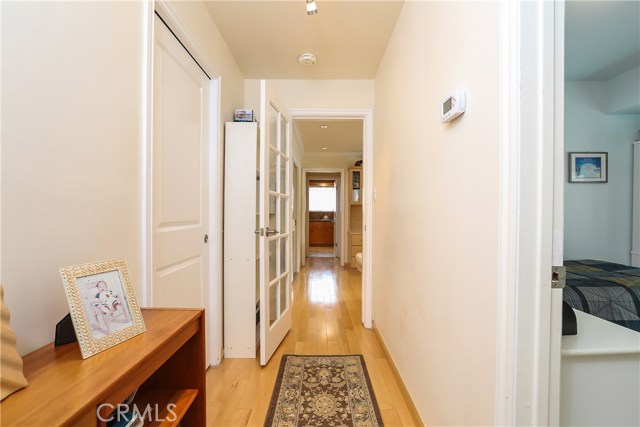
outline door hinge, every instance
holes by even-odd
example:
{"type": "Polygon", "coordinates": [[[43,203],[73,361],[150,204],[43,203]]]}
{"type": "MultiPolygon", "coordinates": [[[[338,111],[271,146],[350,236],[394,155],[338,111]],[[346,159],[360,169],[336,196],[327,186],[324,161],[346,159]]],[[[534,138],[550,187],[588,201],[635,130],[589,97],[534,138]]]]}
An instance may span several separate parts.
{"type": "Polygon", "coordinates": [[[566,267],[562,266],[552,266],[552,281],[551,281],[553,289],[561,289],[565,288],[566,282],[566,267]]]}

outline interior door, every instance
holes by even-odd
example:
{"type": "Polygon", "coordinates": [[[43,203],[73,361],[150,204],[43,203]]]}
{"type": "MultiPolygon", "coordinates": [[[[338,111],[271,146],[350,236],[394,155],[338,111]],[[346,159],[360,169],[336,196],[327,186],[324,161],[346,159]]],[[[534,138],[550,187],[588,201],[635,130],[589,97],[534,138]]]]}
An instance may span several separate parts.
{"type": "Polygon", "coordinates": [[[153,109],[152,178],[152,201],[151,224],[152,251],[151,260],[153,274],[150,294],[152,305],[166,307],[207,308],[209,282],[208,225],[208,180],[209,112],[210,102],[209,79],[161,20],[156,15],[155,22],[153,109]]]}
{"type": "Polygon", "coordinates": [[[265,366],[276,349],[291,328],[292,322],[291,268],[290,264],[291,238],[291,197],[290,123],[281,104],[276,100],[272,91],[263,79],[261,83],[261,109],[260,122],[262,129],[260,133],[260,157],[261,161],[260,174],[261,191],[260,196],[260,364],[265,366]]]}

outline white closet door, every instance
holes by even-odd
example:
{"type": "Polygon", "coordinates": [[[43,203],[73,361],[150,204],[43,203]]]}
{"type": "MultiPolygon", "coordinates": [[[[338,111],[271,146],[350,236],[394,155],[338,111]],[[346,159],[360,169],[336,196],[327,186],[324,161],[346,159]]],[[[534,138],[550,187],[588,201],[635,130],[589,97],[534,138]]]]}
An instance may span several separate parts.
{"type": "MultiPolygon", "coordinates": [[[[155,17],[153,134],[152,159],[152,266],[153,272],[151,294],[153,305],[159,307],[208,308],[210,282],[208,238],[208,176],[210,80],[160,19],[155,17]]],[[[210,342],[210,331],[206,331],[210,342]]]]}

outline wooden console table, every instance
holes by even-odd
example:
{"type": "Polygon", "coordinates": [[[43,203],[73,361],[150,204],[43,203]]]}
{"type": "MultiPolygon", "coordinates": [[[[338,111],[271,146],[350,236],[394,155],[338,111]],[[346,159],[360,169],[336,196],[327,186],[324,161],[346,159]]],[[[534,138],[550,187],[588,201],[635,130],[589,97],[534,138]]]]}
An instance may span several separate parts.
{"type": "Polygon", "coordinates": [[[105,426],[109,413],[138,387],[134,402],[141,414],[150,403],[153,417],[145,417],[145,425],[204,427],[206,422],[204,310],[142,309],[146,332],[83,361],[77,342],[55,348],[50,344],[24,357],[24,372],[29,383],[27,387],[6,398],[0,405],[0,425],[5,426],[105,426]],[[97,411],[100,406],[101,410],[99,418],[97,411]]]}

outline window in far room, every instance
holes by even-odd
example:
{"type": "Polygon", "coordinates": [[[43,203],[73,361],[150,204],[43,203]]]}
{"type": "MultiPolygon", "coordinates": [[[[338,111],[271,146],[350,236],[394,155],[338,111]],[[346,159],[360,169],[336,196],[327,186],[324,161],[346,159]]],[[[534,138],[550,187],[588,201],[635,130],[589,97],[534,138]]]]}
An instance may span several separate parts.
{"type": "Polygon", "coordinates": [[[336,212],[336,191],[335,187],[309,187],[309,212],[336,212]]]}

